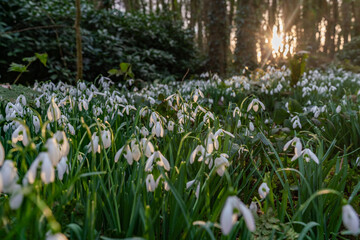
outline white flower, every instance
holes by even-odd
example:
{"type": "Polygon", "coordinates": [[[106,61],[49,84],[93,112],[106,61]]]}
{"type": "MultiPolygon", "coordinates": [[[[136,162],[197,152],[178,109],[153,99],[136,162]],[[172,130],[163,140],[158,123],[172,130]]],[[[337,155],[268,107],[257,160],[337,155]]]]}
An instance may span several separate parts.
{"type": "Polygon", "coordinates": [[[270,192],[270,188],[268,187],[267,182],[266,184],[265,182],[261,184],[258,190],[258,192],[261,198],[265,198],[269,193],[270,192]]]}
{"type": "Polygon", "coordinates": [[[2,167],[1,168],[0,172],[2,179],[3,191],[6,193],[10,193],[15,185],[18,179],[17,170],[14,164],[11,160],[5,160],[5,161],[2,167]]]}
{"type": "Polygon", "coordinates": [[[153,126],[152,130],[152,134],[157,136],[158,137],[163,137],[164,135],[164,130],[160,122],[159,121],[153,126]]]}
{"type": "Polygon", "coordinates": [[[284,146],[283,151],[286,151],[290,145],[294,147],[295,152],[295,156],[293,157],[297,157],[301,154],[302,148],[302,144],[300,139],[296,137],[293,138],[293,139],[287,142],[284,146]]]}
{"type": "Polygon", "coordinates": [[[344,226],[354,235],[358,235],[360,232],[360,226],[359,217],[357,213],[355,211],[353,207],[349,204],[342,206],[342,218],[344,226]]]}
{"type": "Polygon", "coordinates": [[[173,131],[174,129],[174,124],[176,124],[172,121],[170,121],[169,120],[168,125],[167,127],[169,131],[173,131]]]}
{"type": "Polygon", "coordinates": [[[160,166],[164,167],[165,170],[170,171],[170,165],[167,159],[162,155],[160,151],[157,151],[153,153],[148,159],[145,166],[145,171],[149,172],[152,171],[152,166],[154,161],[156,161],[157,165],[160,166]],[[160,161],[157,161],[158,160],[160,161]]]}
{"type": "Polygon", "coordinates": [[[146,183],[146,187],[148,192],[154,192],[156,188],[156,182],[155,182],[153,174],[148,174],[145,181],[146,183]]]}
{"type": "Polygon", "coordinates": [[[215,159],[215,165],[216,171],[219,176],[223,176],[224,173],[226,169],[226,167],[230,166],[230,164],[228,160],[227,161],[228,155],[223,153],[219,157],[215,159]]]}
{"type": "Polygon", "coordinates": [[[137,161],[140,159],[141,155],[140,149],[138,143],[137,145],[135,140],[132,140],[131,143],[131,149],[129,145],[125,145],[124,147],[120,148],[120,150],[116,153],[115,158],[115,162],[117,162],[119,158],[121,153],[124,151],[126,151],[127,152],[123,155],[127,161],[129,165],[131,165],[133,164],[133,160],[137,161]]]}
{"type": "Polygon", "coordinates": [[[236,116],[236,114],[240,116],[241,116],[241,112],[239,108],[240,107],[236,107],[233,112],[233,118],[237,117],[236,116]]]}
{"type": "Polygon", "coordinates": [[[47,149],[47,151],[49,155],[49,157],[54,167],[55,166],[56,166],[60,160],[62,155],[61,154],[60,148],[55,137],[48,139],[45,145],[47,149]]]}
{"type": "Polygon", "coordinates": [[[298,126],[301,130],[302,126],[300,120],[298,116],[296,116],[292,118],[291,121],[293,124],[294,125],[292,125],[295,130],[298,126]]]}
{"type": "Polygon", "coordinates": [[[47,184],[54,181],[55,179],[55,173],[52,161],[48,152],[41,152],[36,158],[31,165],[28,171],[25,176],[25,180],[26,179],[28,183],[33,184],[35,181],[38,167],[41,163],[41,178],[44,183],[47,184]]]}
{"type": "Polygon", "coordinates": [[[35,133],[38,133],[40,129],[40,121],[38,117],[34,115],[33,116],[33,124],[35,129],[35,133]]]}
{"type": "Polygon", "coordinates": [[[220,224],[222,231],[224,235],[228,235],[232,229],[233,225],[237,220],[238,214],[234,213],[234,209],[238,210],[243,216],[247,227],[251,232],[255,231],[256,226],[255,225],[255,221],[253,216],[251,212],[239,198],[235,196],[231,196],[226,199],[225,205],[221,213],[220,220],[220,224]]]}
{"type": "Polygon", "coordinates": [[[252,109],[256,112],[257,112],[259,108],[259,103],[261,107],[264,111],[265,109],[265,107],[263,103],[257,99],[253,99],[249,105],[248,104],[247,112],[248,112],[252,109]]]}
{"type": "Polygon", "coordinates": [[[144,154],[146,157],[150,157],[155,150],[154,151],[154,147],[152,143],[145,138],[142,138],[140,143],[142,148],[144,152],[144,154]]]}
{"type": "Polygon", "coordinates": [[[195,161],[195,157],[198,156],[199,156],[198,161],[200,162],[204,159],[205,153],[205,149],[202,145],[198,145],[193,151],[190,156],[190,164],[191,164],[195,161]]]}
{"type": "Polygon", "coordinates": [[[315,154],[309,149],[305,148],[307,149],[302,150],[300,154],[299,155],[295,155],[291,160],[292,161],[296,160],[298,157],[303,156],[303,157],[307,163],[308,161],[309,163],[310,159],[311,159],[318,164],[319,164],[319,160],[315,154]]]}
{"type": "Polygon", "coordinates": [[[212,132],[210,132],[207,139],[206,145],[206,149],[208,153],[212,153],[214,149],[214,147],[217,151],[219,147],[219,143],[217,139],[217,135],[216,137],[212,132]]]}
{"type": "Polygon", "coordinates": [[[28,139],[26,128],[22,125],[20,124],[16,130],[12,133],[12,144],[15,145],[18,141],[22,141],[23,145],[26,146],[29,144],[29,137],[28,139]]]}
{"type": "Polygon", "coordinates": [[[55,138],[58,144],[59,150],[60,148],[60,153],[61,157],[63,157],[67,156],[70,150],[70,146],[68,140],[64,131],[57,131],[54,135],[55,138]]]}
{"type": "Polygon", "coordinates": [[[54,98],[52,98],[48,109],[47,111],[47,115],[48,119],[52,122],[55,120],[56,121],[60,119],[61,115],[60,109],[59,108],[55,102],[54,98]]]}
{"type": "Polygon", "coordinates": [[[103,144],[105,149],[109,148],[111,145],[111,134],[109,130],[104,130],[103,132],[102,130],[101,136],[103,144]]]}
{"type": "Polygon", "coordinates": [[[58,233],[52,234],[50,231],[46,233],[46,240],[66,240],[68,239],[65,235],[61,233],[58,233]]]}
{"type": "Polygon", "coordinates": [[[255,130],[254,125],[250,120],[249,125],[249,127],[250,131],[254,131],[255,130]]]}
{"type": "Polygon", "coordinates": [[[0,143],[0,165],[1,167],[5,159],[5,151],[3,146],[1,142],[0,143]]]}
{"type": "Polygon", "coordinates": [[[141,134],[145,137],[147,137],[149,134],[149,132],[147,128],[143,126],[140,131],[141,134]]]}
{"type": "Polygon", "coordinates": [[[195,180],[190,181],[186,183],[186,189],[190,188],[193,184],[197,182],[197,186],[196,188],[195,195],[197,199],[199,198],[200,190],[200,182],[199,182],[194,179],[195,180]]]}
{"type": "Polygon", "coordinates": [[[19,184],[15,184],[13,188],[12,189],[11,195],[9,203],[10,203],[10,208],[14,210],[19,208],[21,206],[23,199],[23,195],[21,186],[19,184]]]}
{"type": "Polygon", "coordinates": [[[336,113],[340,113],[341,111],[341,106],[339,104],[336,109],[336,113]]]}
{"type": "Polygon", "coordinates": [[[66,156],[64,157],[62,157],[58,165],[57,166],[58,176],[61,181],[63,178],[63,176],[65,172],[69,173],[69,167],[67,163],[68,159],[66,156]]]}
{"type": "Polygon", "coordinates": [[[96,152],[100,153],[101,149],[100,148],[99,142],[99,138],[96,134],[96,132],[94,132],[92,136],[92,140],[90,142],[87,146],[88,149],[94,153],[96,153],[96,152]]]}
{"type": "Polygon", "coordinates": [[[214,136],[216,137],[221,136],[225,136],[225,134],[229,135],[230,137],[235,138],[235,136],[231,133],[222,129],[219,129],[219,130],[215,132],[214,136]]]}

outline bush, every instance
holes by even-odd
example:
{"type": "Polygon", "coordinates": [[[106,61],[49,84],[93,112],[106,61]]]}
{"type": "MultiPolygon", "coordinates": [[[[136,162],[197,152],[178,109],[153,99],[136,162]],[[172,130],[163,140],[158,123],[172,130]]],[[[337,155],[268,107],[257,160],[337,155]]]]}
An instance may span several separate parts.
{"type": "Polygon", "coordinates": [[[347,61],[349,64],[356,65],[360,66],[360,36],[352,39],[349,43],[345,44],[343,50],[342,50],[337,54],[337,58],[342,61],[347,61]]]}
{"type": "MultiPolygon", "coordinates": [[[[182,23],[174,20],[170,14],[154,15],[132,14],[124,13],[114,9],[110,10],[98,10],[88,3],[82,3],[82,19],[81,23],[83,47],[84,75],[87,80],[95,79],[98,74],[106,75],[109,69],[118,68],[120,62],[127,62],[131,64],[135,77],[147,81],[162,78],[166,75],[174,75],[177,79],[184,75],[188,68],[193,72],[198,64],[197,55],[190,31],[182,29],[182,23]]],[[[54,0],[50,1],[42,0],[5,0],[0,2],[0,32],[4,32],[0,36],[0,73],[2,82],[11,82],[16,78],[16,74],[6,72],[12,62],[20,63],[23,57],[33,56],[35,52],[48,52],[48,69],[37,63],[30,69],[30,73],[23,75],[21,81],[31,83],[35,80],[60,80],[70,82],[75,79],[76,71],[76,60],[75,31],[73,27],[75,19],[75,9],[73,1],[65,0],[54,0]]]]}

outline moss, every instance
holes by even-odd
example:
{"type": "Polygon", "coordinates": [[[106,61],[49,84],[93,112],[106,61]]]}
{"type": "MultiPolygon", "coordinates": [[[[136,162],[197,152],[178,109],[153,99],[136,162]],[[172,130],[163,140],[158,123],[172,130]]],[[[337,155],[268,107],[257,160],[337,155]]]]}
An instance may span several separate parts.
{"type": "Polygon", "coordinates": [[[22,85],[10,85],[10,87],[6,86],[5,88],[3,85],[0,85],[0,101],[8,101],[15,102],[18,96],[22,94],[26,97],[28,103],[31,104],[33,103],[35,98],[40,95],[40,93],[28,87],[26,87],[22,85]]]}

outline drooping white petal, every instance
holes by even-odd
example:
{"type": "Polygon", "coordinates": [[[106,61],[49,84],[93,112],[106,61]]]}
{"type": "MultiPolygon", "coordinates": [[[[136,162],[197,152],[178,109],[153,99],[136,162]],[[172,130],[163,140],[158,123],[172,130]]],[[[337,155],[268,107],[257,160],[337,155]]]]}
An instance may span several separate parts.
{"type": "Polygon", "coordinates": [[[41,171],[41,177],[42,181],[46,184],[53,182],[54,182],[55,178],[55,173],[53,165],[50,159],[51,158],[44,158],[42,162],[41,171]]]}
{"type": "Polygon", "coordinates": [[[358,214],[356,213],[354,209],[351,205],[347,204],[342,207],[342,218],[344,226],[354,235],[358,235],[360,232],[360,223],[358,214]]]}
{"type": "Polygon", "coordinates": [[[19,208],[21,206],[23,199],[23,195],[21,187],[19,184],[15,184],[12,190],[12,195],[11,195],[9,203],[10,203],[10,208],[14,210],[19,208]]]}
{"type": "Polygon", "coordinates": [[[258,191],[259,194],[261,198],[265,198],[268,194],[270,190],[270,189],[266,183],[262,183],[259,188],[258,191]]]}

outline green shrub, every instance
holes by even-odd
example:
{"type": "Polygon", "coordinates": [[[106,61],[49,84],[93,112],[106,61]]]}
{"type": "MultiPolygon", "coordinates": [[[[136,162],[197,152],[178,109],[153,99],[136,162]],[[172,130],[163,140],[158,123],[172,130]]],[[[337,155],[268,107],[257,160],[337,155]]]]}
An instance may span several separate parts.
{"type": "Polygon", "coordinates": [[[352,39],[351,41],[344,45],[343,49],[337,54],[337,58],[342,61],[347,61],[348,63],[349,64],[356,65],[360,66],[360,36],[352,39]]]}
{"type": "MultiPolygon", "coordinates": [[[[198,64],[197,55],[190,32],[182,28],[181,22],[175,22],[170,14],[156,15],[128,14],[115,9],[109,10],[96,10],[92,4],[82,2],[82,19],[81,23],[83,47],[84,75],[86,79],[91,80],[100,74],[107,75],[108,70],[118,67],[121,62],[129,62],[136,77],[147,81],[162,78],[166,75],[173,75],[179,78],[185,74],[188,68],[193,72],[198,64]]],[[[42,0],[5,0],[0,2],[0,53],[0,73],[2,82],[13,82],[17,75],[6,72],[12,62],[21,62],[22,58],[32,56],[37,52],[48,52],[48,69],[38,64],[34,64],[33,69],[22,77],[22,82],[32,83],[35,79],[42,80],[64,80],[70,82],[75,79],[76,67],[75,31],[73,27],[75,19],[75,9],[73,1],[54,0],[50,1],[42,0]]]]}

